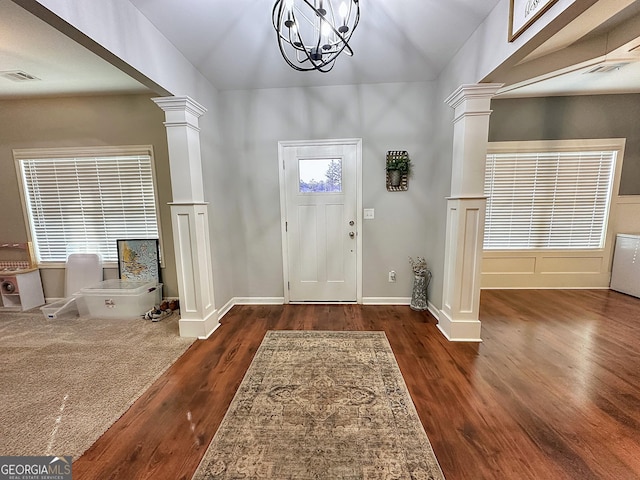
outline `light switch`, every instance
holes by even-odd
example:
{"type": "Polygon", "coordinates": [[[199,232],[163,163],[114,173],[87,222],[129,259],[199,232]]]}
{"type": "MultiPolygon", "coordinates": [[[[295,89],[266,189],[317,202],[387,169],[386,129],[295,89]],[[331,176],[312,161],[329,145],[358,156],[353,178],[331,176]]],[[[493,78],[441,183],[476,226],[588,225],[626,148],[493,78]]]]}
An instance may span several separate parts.
{"type": "Polygon", "coordinates": [[[365,208],[364,211],[364,218],[365,220],[370,219],[374,219],[375,215],[374,214],[374,209],[372,208],[365,208]]]}

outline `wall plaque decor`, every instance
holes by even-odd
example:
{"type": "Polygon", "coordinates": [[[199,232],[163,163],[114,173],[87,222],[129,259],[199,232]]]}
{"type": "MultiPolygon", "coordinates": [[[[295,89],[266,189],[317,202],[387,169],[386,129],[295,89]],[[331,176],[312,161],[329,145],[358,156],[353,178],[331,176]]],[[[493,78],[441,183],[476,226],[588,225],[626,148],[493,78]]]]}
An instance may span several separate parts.
{"type": "Polygon", "coordinates": [[[558,0],[510,0],[509,25],[509,42],[513,41],[547,11],[558,0]]]}
{"type": "Polygon", "coordinates": [[[407,151],[388,151],[386,159],[386,185],[388,191],[404,191],[408,190],[408,177],[411,171],[411,162],[407,151]]]}

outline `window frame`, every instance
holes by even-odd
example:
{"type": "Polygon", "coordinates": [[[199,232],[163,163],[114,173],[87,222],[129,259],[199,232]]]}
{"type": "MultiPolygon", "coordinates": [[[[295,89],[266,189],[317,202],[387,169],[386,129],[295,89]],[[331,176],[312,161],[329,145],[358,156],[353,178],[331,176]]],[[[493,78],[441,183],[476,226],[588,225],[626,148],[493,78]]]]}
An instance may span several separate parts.
{"type": "MultiPolygon", "coordinates": [[[[13,149],[14,162],[22,209],[28,241],[35,243],[33,228],[29,214],[24,182],[21,169],[21,161],[36,158],[45,158],[49,159],[62,158],[96,157],[148,155],[150,159],[153,190],[161,263],[161,268],[165,267],[163,251],[163,240],[160,208],[157,184],[157,176],[154,153],[152,145],[124,145],[120,146],[94,146],[70,147],[13,149]]],[[[44,269],[51,268],[65,268],[65,262],[51,261],[43,261],[39,258],[36,258],[38,268],[44,269]]],[[[118,261],[102,261],[103,268],[118,268],[118,261]]]]}
{"type": "Polygon", "coordinates": [[[599,248],[529,248],[507,249],[484,249],[484,230],[482,239],[483,251],[492,253],[519,254],[526,252],[543,252],[547,254],[574,252],[603,252],[610,249],[613,241],[614,234],[613,223],[619,190],[621,172],[624,158],[626,138],[610,138],[608,139],[580,139],[491,142],[488,143],[483,172],[484,177],[486,170],[486,157],[491,154],[528,153],[534,153],[549,152],[556,153],[582,151],[616,151],[616,157],[614,161],[612,185],[603,233],[603,245],[599,248]]]}

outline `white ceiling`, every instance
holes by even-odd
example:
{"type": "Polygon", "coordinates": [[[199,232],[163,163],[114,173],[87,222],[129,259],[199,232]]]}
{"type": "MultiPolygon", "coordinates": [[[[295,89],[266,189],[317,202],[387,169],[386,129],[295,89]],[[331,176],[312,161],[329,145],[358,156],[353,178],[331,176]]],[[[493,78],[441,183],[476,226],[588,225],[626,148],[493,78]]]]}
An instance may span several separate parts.
{"type": "Polygon", "coordinates": [[[361,22],[353,34],[350,44],[354,51],[354,57],[340,57],[330,74],[294,71],[281,59],[271,18],[274,0],[265,0],[130,0],[219,90],[371,83],[434,80],[446,64],[499,1],[491,0],[361,0],[361,22]]]}
{"type": "MultiPolygon", "coordinates": [[[[294,71],[281,59],[271,21],[272,0],[130,0],[219,90],[393,82],[427,81],[435,79],[450,59],[495,6],[499,0],[361,0],[361,21],[350,42],[355,56],[338,58],[335,68],[328,74],[294,71]]],[[[68,95],[106,93],[128,93],[148,91],[144,86],[9,0],[0,0],[0,98],[51,95],[68,95]],[[40,79],[26,82],[16,82],[2,76],[2,71],[23,71],[40,79]]],[[[588,62],[564,64],[552,71],[507,83],[519,87],[506,89],[505,96],[533,96],[567,94],[640,92],[640,67],[634,63],[610,74],[584,74],[580,72],[605,59],[592,55],[588,62]]],[[[559,55],[592,31],[602,36],[603,30],[612,28],[639,12],[640,1],[635,1],[636,9],[626,8],[626,16],[618,15],[615,22],[608,19],[581,23],[591,25],[587,31],[565,29],[526,59],[532,65],[559,55]]],[[[498,77],[489,81],[505,81],[498,77]]]]}

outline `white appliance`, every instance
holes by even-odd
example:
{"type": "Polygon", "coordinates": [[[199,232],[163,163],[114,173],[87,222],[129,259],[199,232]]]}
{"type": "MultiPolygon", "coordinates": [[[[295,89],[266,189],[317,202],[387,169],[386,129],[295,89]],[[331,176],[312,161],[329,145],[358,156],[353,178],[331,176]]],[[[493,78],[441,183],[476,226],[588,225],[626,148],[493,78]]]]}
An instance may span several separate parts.
{"type": "Polygon", "coordinates": [[[618,234],[616,238],[610,286],[611,289],[619,292],[635,296],[640,298],[640,234],[618,234]]]}
{"type": "Polygon", "coordinates": [[[44,306],[41,310],[47,319],[56,319],[69,316],[88,315],[88,307],[85,306],[85,301],[78,293],[84,287],[89,287],[95,285],[103,280],[103,269],[101,257],[97,254],[90,254],[76,253],[68,256],[65,268],[65,294],[66,298],[44,306]]]}

